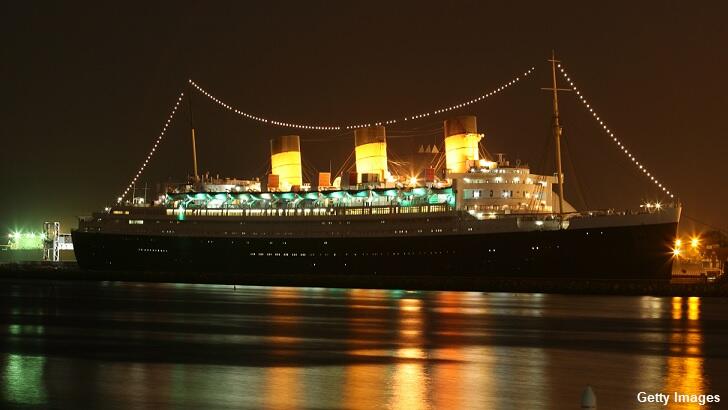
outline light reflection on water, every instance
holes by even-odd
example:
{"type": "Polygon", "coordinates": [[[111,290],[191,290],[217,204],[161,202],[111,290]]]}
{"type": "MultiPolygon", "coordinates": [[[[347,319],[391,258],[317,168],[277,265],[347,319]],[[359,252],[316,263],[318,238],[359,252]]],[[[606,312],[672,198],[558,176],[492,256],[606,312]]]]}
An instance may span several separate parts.
{"type": "MultiPolygon", "coordinates": [[[[726,367],[725,302],[719,299],[492,294],[473,292],[412,292],[377,290],[266,288],[192,285],[71,283],[31,286],[19,281],[0,291],[5,346],[0,355],[3,406],[134,408],[259,408],[272,409],[347,408],[429,409],[433,408],[532,409],[577,408],[580,391],[587,382],[595,386],[601,408],[634,408],[637,391],[720,394],[726,386],[726,367]]],[[[670,409],[693,408],[672,403],[670,409]]]]}
{"type": "MultiPolygon", "coordinates": [[[[282,357],[292,354],[298,340],[294,337],[285,336],[291,334],[297,334],[298,318],[295,310],[299,306],[296,302],[298,293],[286,288],[273,288],[268,292],[269,304],[272,308],[268,318],[270,329],[266,338],[269,345],[271,354],[282,357]],[[277,303],[279,301],[286,303],[277,303]]],[[[299,407],[302,386],[301,369],[297,367],[283,366],[271,366],[264,370],[265,389],[262,395],[265,408],[274,409],[288,408],[294,409],[299,407]]]]}
{"type": "Polygon", "coordinates": [[[45,361],[45,357],[39,356],[27,356],[11,354],[6,356],[5,371],[3,376],[4,396],[12,402],[21,403],[32,405],[38,405],[47,403],[47,398],[44,384],[43,383],[43,376],[45,361]]]}
{"type": "Polygon", "coordinates": [[[423,330],[425,326],[422,309],[422,300],[413,298],[402,298],[398,300],[397,321],[397,327],[399,336],[397,342],[398,347],[395,352],[395,357],[402,359],[395,367],[392,377],[390,399],[388,403],[388,408],[420,410],[429,407],[426,398],[429,382],[422,359],[426,359],[426,354],[423,348],[423,330]]]}
{"type": "MultiPolygon", "coordinates": [[[[671,355],[668,357],[665,390],[672,392],[691,394],[707,394],[704,384],[703,353],[702,347],[703,337],[700,325],[700,310],[701,298],[695,297],[681,298],[673,298],[672,307],[673,312],[672,317],[678,320],[673,322],[675,326],[670,334],[671,355]]],[[[671,410],[696,408],[695,404],[687,403],[677,403],[673,401],[668,408],[671,410]]]]}

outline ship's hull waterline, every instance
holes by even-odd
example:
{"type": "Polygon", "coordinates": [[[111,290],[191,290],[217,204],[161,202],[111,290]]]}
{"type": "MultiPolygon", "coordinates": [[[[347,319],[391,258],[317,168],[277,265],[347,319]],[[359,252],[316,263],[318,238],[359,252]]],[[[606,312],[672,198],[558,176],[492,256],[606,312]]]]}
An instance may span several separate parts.
{"type": "Polygon", "coordinates": [[[114,233],[77,230],[73,232],[74,247],[79,265],[84,269],[105,270],[229,272],[256,274],[273,274],[410,275],[471,275],[495,277],[542,277],[598,279],[652,279],[669,280],[673,261],[670,245],[677,231],[677,221],[650,224],[535,231],[407,236],[306,238],[201,236],[114,233]]]}

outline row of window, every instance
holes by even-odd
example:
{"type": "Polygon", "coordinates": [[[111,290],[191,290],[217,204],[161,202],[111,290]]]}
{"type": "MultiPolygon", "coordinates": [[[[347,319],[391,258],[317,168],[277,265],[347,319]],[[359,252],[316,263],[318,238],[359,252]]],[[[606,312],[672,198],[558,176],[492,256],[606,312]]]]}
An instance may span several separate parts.
{"type": "MultiPolygon", "coordinates": [[[[538,192],[532,195],[530,191],[516,191],[516,197],[522,196],[523,197],[529,199],[532,197],[539,200],[543,198],[543,192],[538,192]]],[[[514,190],[501,190],[499,197],[502,198],[514,198],[514,190]]],[[[483,190],[472,190],[472,198],[477,199],[483,197],[484,193],[483,190]]],[[[493,198],[495,193],[494,190],[489,190],[488,195],[489,198],[493,198]]],[[[469,190],[466,190],[465,198],[470,200],[470,196],[468,194],[469,190]]]]}
{"type": "Polygon", "coordinates": [[[517,174],[528,173],[530,172],[530,170],[525,168],[524,169],[514,168],[500,168],[492,169],[484,168],[481,172],[488,173],[513,173],[517,174]]]}
{"type": "Polygon", "coordinates": [[[527,185],[534,184],[544,186],[548,185],[546,181],[541,181],[535,182],[530,178],[523,179],[523,180],[519,177],[515,177],[509,180],[499,176],[490,179],[482,178],[472,179],[474,178],[466,178],[464,182],[471,184],[529,184],[527,185]]]}
{"type": "MultiPolygon", "coordinates": [[[[249,234],[255,236],[265,236],[269,235],[286,236],[294,236],[294,232],[262,232],[254,231],[249,234]]],[[[244,231],[238,232],[231,232],[225,231],[220,233],[224,235],[235,236],[247,236],[248,232],[244,231]]],[[[395,235],[400,234],[409,234],[409,229],[397,229],[392,231],[395,235]]],[[[433,228],[429,229],[429,233],[440,233],[444,232],[443,228],[433,228]]],[[[175,234],[176,230],[161,230],[161,234],[175,234]]],[[[366,233],[373,235],[385,233],[390,231],[371,231],[366,233]]],[[[427,230],[422,229],[412,230],[417,233],[423,233],[427,230]]],[[[338,232],[330,232],[331,236],[335,236],[338,232]]],[[[457,232],[458,228],[452,228],[452,232],[457,232]]],[[[467,231],[473,231],[473,228],[467,228],[467,231]]],[[[207,243],[213,243],[213,240],[208,240],[207,243]]]]}
{"type": "Polygon", "coordinates": [[[248,256],[286,257],[330,257],[343,256],[347,257],[352,256],[356,257],[375,256],[405,256],[428,255],[436,255],[453,254],[456,252],[454,251],[441,250],[443,251],[432,251],[388,252],[367,252],[343,253],[322,253],[308,252],[310,253],[302,252],[250,252],[248,256]]]}
{"type": "Polygon", "coordinates": [[[399,207],[374,207],[352,208],[310,208],[282,209],[278,208],[262,209],[167,209],[165,213],[169,216],[178,216],[181,214],[187,216],[323,216],[346,215],[374,215],[399,214],[446,212],[451,211],[452,207],[445,205],[420,205],[422,206],[399,207]]]}
{"type": "MultiPolygon", "coordinates": [[[[442,254],[455,253],[454,251],[426,251],[394,252],[358,252],[337,254],[336,252],[323,252],[325,253],[305,252],[250,252],[248,256],[267,256],[300,257],[331,256],[336,257],[337,255],[342,256],[403,256],[426,255],[438,255],[442,254]]],[[[138,248],[138,252],[153,253],[168,253],[168,249],[152,248],[138,248]]],[[[533,251],[538,251],[543,248],[538,245],[529,247],[533,251]]],[[[488,253],[492,253],[496,252],[496,248],[483,249],[488,253]]],[[[209,240],[207,244],[214,244],[214,241],[209,240]]],[[[561,247],[556,244],[555,249],[561,247]]]]}

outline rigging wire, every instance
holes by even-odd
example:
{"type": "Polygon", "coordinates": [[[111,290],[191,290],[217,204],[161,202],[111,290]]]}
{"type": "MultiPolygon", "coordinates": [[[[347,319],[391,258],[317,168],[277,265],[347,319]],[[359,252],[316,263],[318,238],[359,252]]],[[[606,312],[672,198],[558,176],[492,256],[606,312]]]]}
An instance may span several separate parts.
{"type": "Polygon", "coordinates": [[[151,149],[135,175],[126,188],[117,198],[117,203],[121,203],[129,192],[134,186],[137,180],[145,169],[151,159],[155,153],[174,117],[184,96],[184,91],[181,91],[168,117],[156,139],[151,149]]]}
{"type": "Polygon", "coordinates": [[[334,178],[332,180],[337,176],[341,176],[343,180],[343,172],[348,171],[347,164],[352,158],[354,151],[352,150],[347,157],[338,170],[335,174],[330,177],[334,178]]]}
{"type": "Polygon", "coordinates": [[[302,168],[303,176],[307,178],[310,181],[317,181],[318,172],[319,172],[318,168],[305,158],[301,157],[302,168]]]}
{"type": "Polygon", "coordinates": [[[502,83],[500,86],[471,99],[457,104],[436,109],[425,112],[405,116],[401,116],[396,119],[365,122],[357,124],[340,124],[336,125],[306,124],[287,121],[283,121],[266,118],[261,115],[251,114],[236,108],[218,98],[191,79],[187,80],[189,84],[202,94],[222,107],[245,118],[267,124],[289,128],[316,130],[331,130],[354,129],[372,126],[373,125],[386,125],[398,123],[424,118],[459,109],[477,103],[503,91],[519,82],[524,78],[528,77],[536,68],[532,67],[520,75],[513,77],[510,81],[502,83]]]}
{"type": "Polygon", "coordinates": [[[412,172],[408,169],[408,166],[411,166],[411,162],[403,159],[392,150],[388,150],[387,155],[388,161],[388,165],[392,165],[392,169],[390,169],[390,173],[393,169],[395,175],[405,175],[409,176],[412,172]]]}
{"type": "Polygon", "coordinates": [[[443,135],[443,129],[441,126],[440,128],[429,131],[416,132],[410,133],[405,133],[395,130],[392,131],[388,134],[398,136],[402,138],[410,137],[408,138],[424,137],[438,135],[443,135]]]}
{"type": "MultiPolygon", "coordinates": [[[[587,204],[585,193],[586,192],[578,176],[576,169],[575,163],[571,154],[570,147],[570,143],[566,137],[562,133],[562,140],[565,151],[568,166],[571,168],[571,173],[573,178],[576,183],[576,190],[577,196],[582,203],[584,207],[583,209],[589,209],[588,202],[587,204]]],[[[566,202],[566,197],[562,199],[566,202]]]]}
{"type": "Polygon", "coordinates": [[[579,91],[574,82],[566,71],[563,63],[559,63],[557,66],[563,76],[572,88],[578,98],[585,107],[602,128],[605,133],[610,137],[617,146],[627,157],[647,178],[667,195],[671,198],[674,198],[674,194],[650,172],[644,164],[637,160],[635,156],[629,151],[624,143],[615,136],[615,135],[607,126],[597,113],[593,106],[588,103],[582,92],[579,91]]]}
{"type": "Polygon", "coordinates": [[[270,157],[267,157],[265,161],[259,162],[258,166],[255,168],[258,172],[253,175],[266,175],[270,172],[272,168],[271,167],[270,157]]]}
{"type": "Polygon", "coordinates": [[[444,141],[437,145],[439,152],[434,156],[430,162],[430,166],[434,168],[436,172],[441,169],[441,168],[444,164],[446,156],[445,150],[444,141]],[[433,163],[435,164],[433,167],[433,163]]]}
{"type": "Polygon", "coordinates": [[[716,226],[698,219],[697,219],[686,213],[683,213],[682,216],[700,225],[702,225],[713,230],[718,231],[724,234],[728,235],[728,228],[716,226]]]}

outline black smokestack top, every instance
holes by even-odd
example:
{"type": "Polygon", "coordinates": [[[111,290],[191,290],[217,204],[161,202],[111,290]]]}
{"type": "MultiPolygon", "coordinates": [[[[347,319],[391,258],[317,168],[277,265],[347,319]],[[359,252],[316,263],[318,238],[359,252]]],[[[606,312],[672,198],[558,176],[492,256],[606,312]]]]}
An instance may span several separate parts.
{"type": "Polygon", "coordinates": [[[373,126],[369,127],[356,129],[354,132],[355,136],[355,146],[359,146],[370,143],[379,142],[386,142],[385,127],[383,126],[373,126]]]}
{"type": "Polygon", "coordinates": [[[300,140],[298,135],[285,135],[283,136],[276,137],[270,140],[271,148],[271,155],[273,155],[284,152],[295,151],[300,151],[300,140]]]}
{"type": "Polygon", "coordinates": [[[462,116],[458,116],[444,121],[444,130],[445,138],[453,135],[473,133],[477,133],[477,117],[470,115],[466,115],[462,116]]]}

